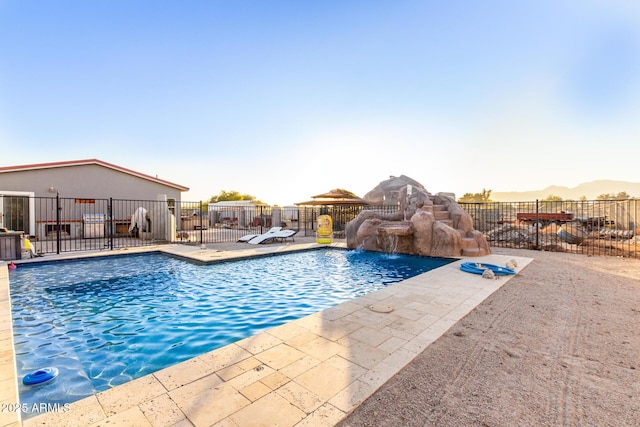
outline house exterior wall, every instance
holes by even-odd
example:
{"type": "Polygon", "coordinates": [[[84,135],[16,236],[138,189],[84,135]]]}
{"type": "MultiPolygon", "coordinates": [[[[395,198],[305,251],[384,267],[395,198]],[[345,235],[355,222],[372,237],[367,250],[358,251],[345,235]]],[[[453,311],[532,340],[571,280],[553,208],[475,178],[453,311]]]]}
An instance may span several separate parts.
{"type": "MultiPolygon", "coordinates": [[[[129,227],[132,215],[138,208],[142,208],[155,217],[152,224],[154,235],[167,236],[176,217],[180,218],[181,191],[187,190],[185,187],[147,177],[134,171],[128,172],[119,168],[88,161],[87,163],[50,167],[35,166],[30,168],[11,170],[0,170],[0,207],[4,206],[0,211],[6,227],[23,231],[42,240],[51,238],[57,234],[56,230],[61,229],[66,238],[90,237],[90,218],[98,216],[101,221],[109,219],[117,232],[126,232],[129,227]],[[28,213],[18,212],[16,197],[28,197],[28,213]],[[108,203],[111,197],[113,204],[108,203]],[[160,226],[162,232],[157,231],[160,226]]],[[[95,229],[99,237],[103,234],[104,226],[96,224],[95,229]]]]}
{"type": "Polygon", "coordinates": [[[106,199],[110,198],[121,199],[148,200],[157,200],[159,194],[166,194],[168,199],[175,199],[178,203],[181,199],[181,190],[96,164],[83,165],[5,172],[0,174],[0,190],[34,192],[36,197],[53,197],[58,191],[61,197],[106,199]],[[50,191],[51,186],[54,190],[50,191]]]}

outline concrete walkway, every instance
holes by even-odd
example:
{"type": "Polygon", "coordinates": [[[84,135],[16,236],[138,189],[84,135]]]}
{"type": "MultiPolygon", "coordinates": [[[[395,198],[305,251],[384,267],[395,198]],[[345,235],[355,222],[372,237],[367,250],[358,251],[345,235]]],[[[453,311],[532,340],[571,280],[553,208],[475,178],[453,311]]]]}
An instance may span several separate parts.
{"type": "MultiPolygon", "coordinates": [[[[212,426],[333,426],[454,324],[509,280],[509,276],[492,280],[460,271],[460,260],[372,293],[264,332],[71,404],[68,409],[44,414],[25,420],[23,426],[212,426]]],[[[201,247],[177,245],[128,249],[129,253],[153,250],[205,262],[308,249],[319,246],[308,239],[296,239],[296,243],[278,243],[255,246],[237,243],[201,247]]],[[[519,272],[532,258],[490,255],[472,260],[502,265],[514,258],[519,272]]],[[[10,418],[11,414],[1,413],[0,425],[18,425],[18,420],[10,418]]],[[[0,319],[10,318],[9,305],[0,300],[0,319]]],[[[0,295],[6,295],[8,280],[2,278],[0,270],[0,295]]],[[[15,391],[1,396],[3,402],[15,402],[15,391]]],[[[122,254],[122,250],[95,254],[122,254]]],[[[2,366],[4,358],[0,362],[2,373],[10,369],[2,366]]]]}

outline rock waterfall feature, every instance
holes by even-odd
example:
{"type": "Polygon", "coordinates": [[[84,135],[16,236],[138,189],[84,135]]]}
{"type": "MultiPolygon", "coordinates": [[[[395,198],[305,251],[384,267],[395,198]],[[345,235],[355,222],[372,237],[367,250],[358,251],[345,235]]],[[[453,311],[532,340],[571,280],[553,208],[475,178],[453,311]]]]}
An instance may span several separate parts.
{"type": "Polygon", "coordinates": [[[399,176],[382,182],[363,198],[373,204],[372,209],[366,209],[346,225],[347,246],[352,249],[361,248],[367,250],[428,256],[449,257],[468,257],[485,255],[491,253],[485,236],[481,232],[474,230],[472,217],[459,206],[452,194],[446,193],[431,194],[418,182],[405,176],[399,176]],[[385,205],[399,206],[395,213],[386,213],[385,205]]]}

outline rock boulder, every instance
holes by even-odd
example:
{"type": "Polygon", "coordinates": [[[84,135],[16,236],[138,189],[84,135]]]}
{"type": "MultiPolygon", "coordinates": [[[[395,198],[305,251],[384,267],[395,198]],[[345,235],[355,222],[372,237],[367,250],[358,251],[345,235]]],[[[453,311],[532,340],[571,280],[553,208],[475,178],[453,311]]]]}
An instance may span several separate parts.
{"type": "Polygon", "coordinates": [[[375,206],[363,211],[346,225],[347,246],[352,249],[359,248],[376,251],[391,252],[443,257],[478,256],[489,254],[490,250],[485,236],[473,228],[473,219],[455,200],[455,196],[450,193],[439,193],[433,196],[419,182],[402,175],[382,182],[363,197],[367,201],[378,204],[381,208],[376,210],[375,206]],[[397,206],[398,210],[393,213],[388,213],[388,206],[397,206]]]}

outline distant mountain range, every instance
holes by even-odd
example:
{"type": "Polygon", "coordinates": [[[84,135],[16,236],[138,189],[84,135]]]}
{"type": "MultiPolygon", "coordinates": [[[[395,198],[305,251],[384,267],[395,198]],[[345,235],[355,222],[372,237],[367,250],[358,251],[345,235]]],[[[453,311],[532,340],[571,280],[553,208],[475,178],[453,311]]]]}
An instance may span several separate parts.
{"type": "Polygon", "coordinates": [[[580,184],[576,187],[572,188],[561,186],[550,186],[541,190],[517,192],[492,192],[490,198],[494,201],[507,202],[543,200],[552,195],[561,197],[564,200],[578,200],[584,196],[588,200],[594,200],[599,196],[603,194],[617,194],[624,191],[632,197],[640,197],[640,183],[636,183],[623,181],[605,180],[596,180],[596,181],[580,184]]]}

